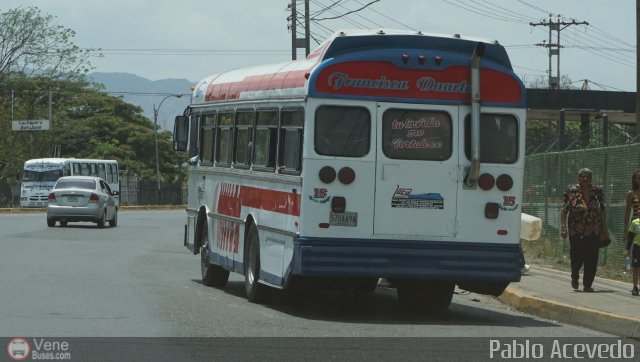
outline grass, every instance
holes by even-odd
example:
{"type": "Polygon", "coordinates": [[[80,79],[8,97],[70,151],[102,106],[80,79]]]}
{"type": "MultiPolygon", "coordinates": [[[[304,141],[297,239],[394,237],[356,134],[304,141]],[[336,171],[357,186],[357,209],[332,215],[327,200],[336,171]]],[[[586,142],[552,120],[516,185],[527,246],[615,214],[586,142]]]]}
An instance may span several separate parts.
{"type": "MultiPolygon", "coordinates": [[[[523,241],[522,246],[525,258],[527,264],[568,272],[572,271],[570,267],[569,246],[568,241],[544,236],[536,241],[523,241]]],[[[601,249],[596,277],[599,277],[631,283],[631,271],[624,270],[624,265],[623,250],[621,246],[613,244],[605,249],[601,249]]]]}

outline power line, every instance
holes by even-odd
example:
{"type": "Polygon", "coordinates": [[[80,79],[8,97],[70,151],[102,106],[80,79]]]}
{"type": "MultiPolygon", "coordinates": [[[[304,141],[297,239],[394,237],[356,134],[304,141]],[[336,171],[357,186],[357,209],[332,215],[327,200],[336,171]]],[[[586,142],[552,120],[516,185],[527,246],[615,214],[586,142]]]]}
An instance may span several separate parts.
{"type": "Polygon", "coordinates": [[[472,2],[485,7],[489,10],[497,12],[514,18],[515,19],[519,19],[523,21],[527,22],[531,21],[535,19],[526,15],[513,11],[491,2],[487,0],[482,0],[482,3],[474,0],[469,0],[472,2]]]}
{"type": "MultiPolygon", "coordinates": [[[[398,21],[398,20],[392,18],[378,11],[373,8],[367,8],[367,10],[375,13],[393,22],[402,26],[407,29],[415,31],[417,31],[418,30],[414,29],[407,25],[398,21]]],[[[354,1],[362,6],[363,5],[365,5],[360,2],[361,1],[355,0],[354,1]]]]}
{"type": "Polygon", "coordinates": [[[455,3],[449,0],[442,0],[442,1],[451,5],[482,16],[499,20],[515,23],[524,24],[528,22],[521,20],[517,18],[501,16],[494,15],[487,12],[486,9],[465,3],[464,5],[455,3]]]}
{"type": "Polygon", "coordinates": [[[341,18],[353,13],[360,11],[366,8],[375,3],[381,1],[379,0],[374,0],[358,9],[353,10],[338,16],[334,17],[325,18],[317,19],[312,19],[318,21],[325,20],[329,20],[341,18]]]}
{"type": "MultiPolygon", "coordinates": [[[[326,18],[320,19],[312,18],[309,20],[316,22],[317,22],[328,19],[340,19],[348,23],[357,28],[363,29],[361,28],[366,28],[366,26],[365,25],[354,20],[349,17],[344,18],[346,14],[340,14],[338,11],[332,9],[328,10],[328,12],[335,15],[335,16],[331,18],[326,18]]],[[[319,4],[318,5],[322,6],[324,5],[317,2],[319,1],[314,0],[310,0],[315,4],[319,4]]]]}
{"type": "Polygon", "coordinates": [[[551,12],[540,8],[527,2],[522,0],[518,0],[520,3],[533,9],[539,11],[544,14],[546,15],[550,15],[552,14],[551,12]]]}

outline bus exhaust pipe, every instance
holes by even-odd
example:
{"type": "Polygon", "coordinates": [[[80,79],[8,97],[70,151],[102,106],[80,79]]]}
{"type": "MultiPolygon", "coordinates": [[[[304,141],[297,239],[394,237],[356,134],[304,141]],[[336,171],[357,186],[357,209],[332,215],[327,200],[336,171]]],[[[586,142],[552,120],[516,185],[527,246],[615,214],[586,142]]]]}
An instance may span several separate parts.
{"type": "Polygon", "coordinates": [[[475,47],[471,60],[471,159],[472,157],[470,168],[465,180],[465,186],[468,188],[476,188],[480,170],[480,117],[481,113],[480,106],[480,62],[485,50],[485,44],[480,42],[475,47]]]}

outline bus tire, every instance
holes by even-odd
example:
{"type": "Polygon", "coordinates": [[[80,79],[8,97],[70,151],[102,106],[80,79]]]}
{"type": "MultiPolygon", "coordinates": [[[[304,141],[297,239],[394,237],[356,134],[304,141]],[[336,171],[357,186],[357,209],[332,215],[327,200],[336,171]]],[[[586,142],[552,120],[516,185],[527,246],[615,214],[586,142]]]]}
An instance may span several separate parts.
{"type": "Polygon", "coordinates": [[[410,280],[398,283],[397,291],[398,299],[402,305],[413,311],[430,312],[435,312],[447,309],[451,302],[455,286],[455,283],[446,281],[434,280],[410,280]]]}
{"type": "Polygon", "coordinates": [[[259,283],[260,269],[260,249],[258,233],[255,224],[251,223],[249,227],[245,242],[244,263],[245,289],[248,301],[252,303],[262,303],[267,302],[270,295],[269,290],[267,286],[259,283]]]}
{"type": "Polygon", "coordinates": [[[218,265],[212,264],[209,261],[209,252],[208,248],[209,244],[208,231],[208,227],[205,222],[200,238],[201,238],[200,242],[201,268],[202,281],[205,286],[220,288],[224,288],[228,281],[230,272],[218,265]]]}

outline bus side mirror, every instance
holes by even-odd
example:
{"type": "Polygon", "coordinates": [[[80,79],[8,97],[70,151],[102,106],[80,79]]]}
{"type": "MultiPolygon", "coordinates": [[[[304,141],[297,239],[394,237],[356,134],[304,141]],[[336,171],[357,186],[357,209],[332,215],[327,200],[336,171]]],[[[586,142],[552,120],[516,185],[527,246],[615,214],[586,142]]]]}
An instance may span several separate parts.
{"type": "Polygon", "coordinates": [[[174,123],[173,142],[173,149],[176,151],[183,151],[187,150],[189,131],[189,117],[185,116],[177,116],[174,123]]]}

